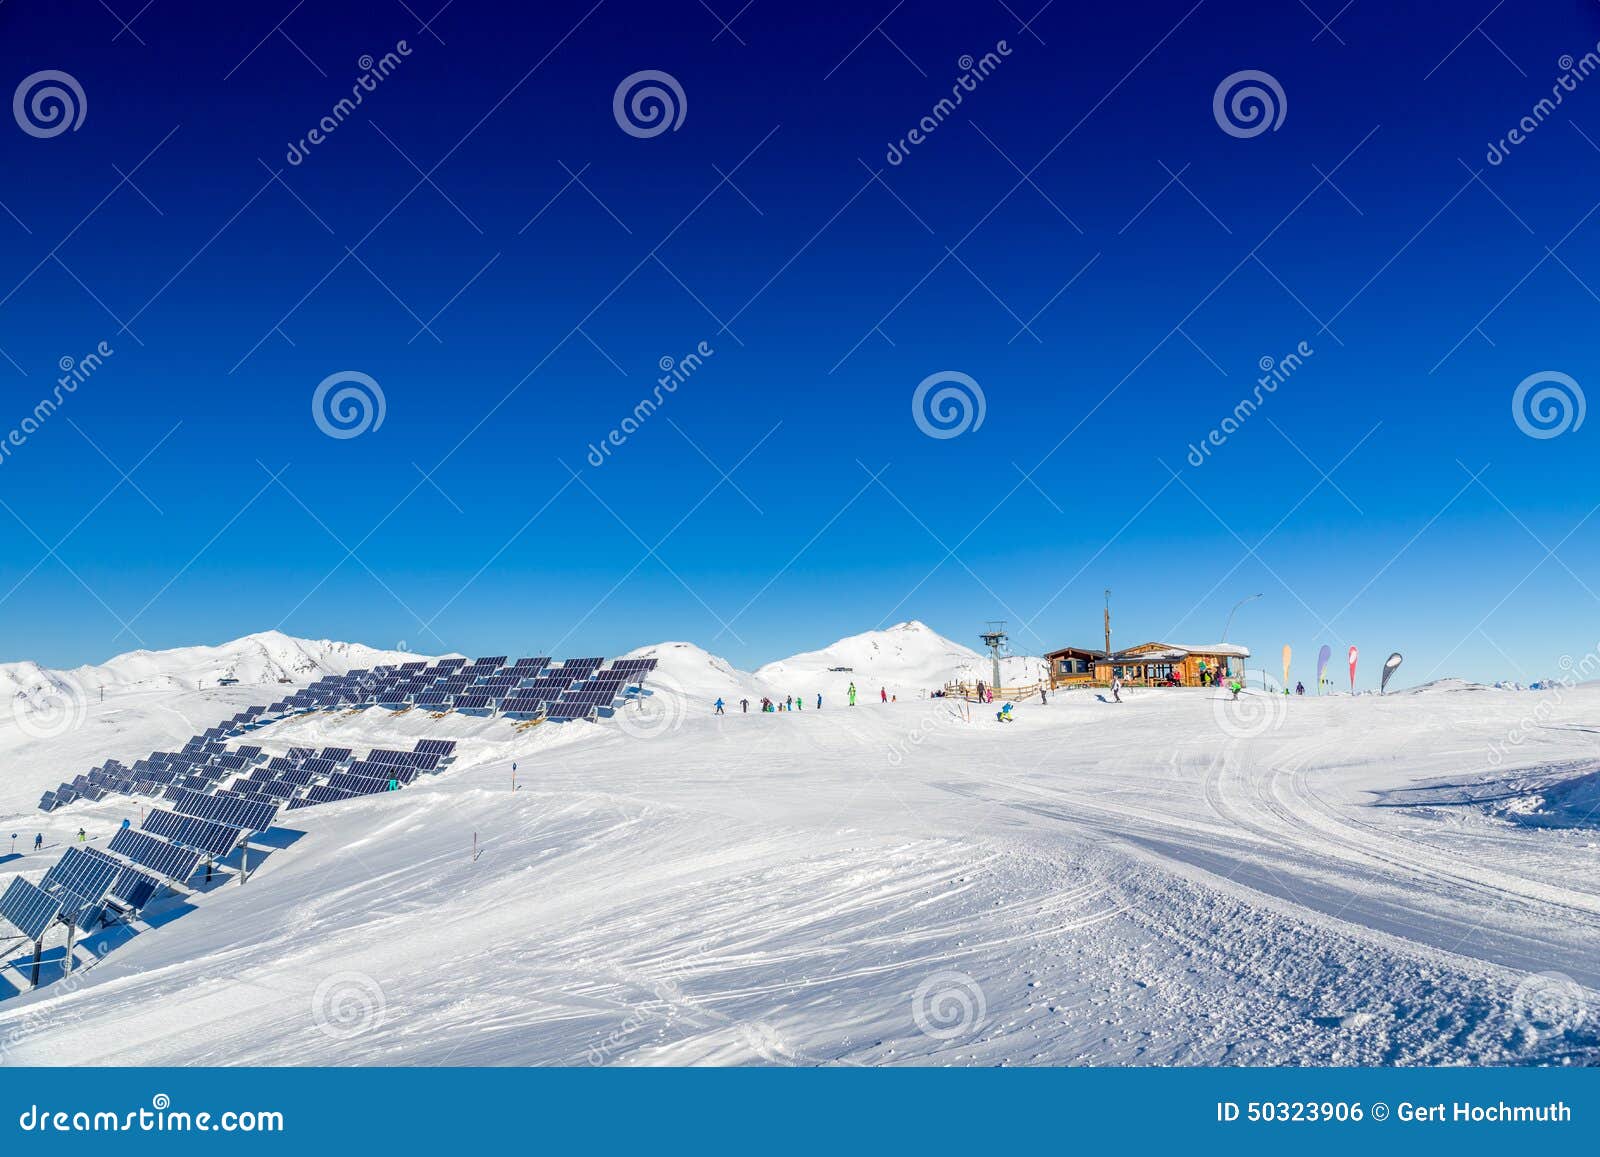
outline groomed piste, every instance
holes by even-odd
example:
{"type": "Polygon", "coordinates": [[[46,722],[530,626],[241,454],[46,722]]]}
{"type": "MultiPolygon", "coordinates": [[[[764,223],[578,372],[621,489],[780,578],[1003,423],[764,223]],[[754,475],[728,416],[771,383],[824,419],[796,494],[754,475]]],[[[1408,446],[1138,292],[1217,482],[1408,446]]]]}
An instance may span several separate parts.
{"type": "MultiPolygon", "coordinates": [[[[1575,684],[1537,693],[1450,682],[1374,695],[1288,697],[1205,687],[1066,690],[1013,705],[1013,719],[933,692],[989,671],[989,660],[913,621],[744,672],[690,643],[658,643],[622,657],[655,665],[603,708],[563,715],[498,711],[434,701],[437,674],[409,704],[308,702],[299,695],[419,661],[279,638],[263,645],[320,656],[282,708],[250,716],[263,684],[215,683],[227,658],[141,656],[141,676],[84,696],[82,723],[47,738],[0,730],[0,804],[20,838],[0,883],[52,906],[35,989],[33,925],[12,929],[0,1018],[10,1060],[41,1064],[1591,1064],[1600,1058],[1600,828],[1583,811],[1597,767],[1587,746],[1600,688],[1575,684]],[[39,796],[88,767],[149,773],[151,752],[181,753],[198,739],[208,787],[175,780],[154,796],[82,795],[41,813],[39,796]],[[207,858],[182,824],[226,822],[200,808],[269,802],[272,820],[230,812],[250,847],[207,858]],[[143,839],[198,855],[182,881],[132,857],[143,839]],[[306,807],[314,790],[354,783],[372,790],[306,807]],[[447,742],[449,759],[382,778],[447,742]],[[760,699],[804,698],[805,710],[759,713],[760,699]]],[[[423,660],[422,672],[473,670],[471,660],[423,660]]]]}

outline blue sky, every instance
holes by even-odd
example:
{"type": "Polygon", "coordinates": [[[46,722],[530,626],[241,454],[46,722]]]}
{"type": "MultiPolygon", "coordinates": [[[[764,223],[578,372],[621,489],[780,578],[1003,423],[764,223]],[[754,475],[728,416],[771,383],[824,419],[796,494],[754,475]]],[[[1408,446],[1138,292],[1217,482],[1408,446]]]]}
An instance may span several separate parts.
{"type": "Polygon", "coordinates": [[[127,26],[95,0],[13,0],[0,9],[4,90],[45,69],[69,73],[85,95],[82,123],[51,137],[0,124],[0,441],[52,393],[59,363],[107,343],[114,353],[0,461],[4,655],[62,665],[271,629],[429,651],[611,653],[663,638],[690,638],[745,666],[913,616],[962,641],[1002,617],[1023,649],[1097,639],[1102,589],[1112,588],[1118,642],[1214,640],[1237,599],[1260,591],[1233,630],[1272,666],[1286,641],[1307,664],[1321,643],[1407,653],[1406,676],[1539,677],[1597,642],[1592,428],[1529,438],[1512,418],[1517,384],[1547,370],[1592,385],[1600,304],[1600,78],[1580,82],[1494,165],[1485,157],[1600,39],[1600,7],[1571,0],[1538,14],[1480,5],[1160,3],[1087,11],[1063,3],[849,4],[555,2],[515,11],[470,0],[306,6],[246,3],[210,14],[153,4],[127,26]],[[369,374],[383,392],[384,423],[353,438],[327,437],[312,418],[317,384],[341,370],[369,374]],[[670,74],[684,94],[681,124],[651,137],[625,132],[612,111],[619,83],[646,69],[670,74]],[[931,438],[912,419],[917,384],[942,371],[969,375],[983,393],[982,426],[931,438]],[[1227,76],[1266,72],[1284,95],[1275,129],[1223,131],[1212,99],[1227,76]],[[1304,343],[1312,353],[1198,468],[1186,460],[1275,362],[1304,343]],[[596,468],[587,455],[655,389],[659,362],[714,351],[596,468]],[[399,63],[296,164],[285,156],[386,52],[399,63]],[[898,164],[885,157],[987,52],[996,63],[898,164]]]}

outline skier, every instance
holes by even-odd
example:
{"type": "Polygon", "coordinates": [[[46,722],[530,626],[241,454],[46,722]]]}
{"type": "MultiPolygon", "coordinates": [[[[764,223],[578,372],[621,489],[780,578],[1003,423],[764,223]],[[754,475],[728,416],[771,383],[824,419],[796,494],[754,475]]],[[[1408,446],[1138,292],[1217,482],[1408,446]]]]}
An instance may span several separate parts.
{"type": "Polygon", "coordinates": [[[748,698],[742,698],[740,702],[741,702],[742,713],[748,713],[748,705],[749,701],[748,698]]]}
{"type": "Polygon", "coordinates": [[[1041,705],[1045,705],[1048,703],[1045,685],[1041,683],[1039,690],[1041,701],[1041,705]]]}
{"type": "Polygon", "coordinates": [[[857,689],[852,681],[848,688],[848,705],[852,707],[856,705],[857,689]]]}
{"type": "Polygon", "coordinates": [[[803,710],[803,696],[798,695],[794,697],[794,709],[797,711],[803,710]]]}
{"type": "Polygon", "coordinates": [[[1237,699],[1242,689],[1240,682],[1235,678],[1230,681],[1229,686],[1233,700],[1237,699]]]}
{"type": "Polygon", "coordinates": [[[1009,722],[1013,721],[1012,715],[1013,705],[1007,701],[997,713],[997,721],[1004,722],[1009,722]]]}
{"type": "Polygon", "coordinates": [[[77,833],[77,838],[80,843],[86,842],[86,832],[81,826],[77,833]]]}
{"type": "Polygon", "coordinates": [[[816,708],[818,711],[822,709],[823,698],[820,692],[817,695],[816,708]]]}
{"type": "Polygon", "coordinates": [[[1295,693],[1298,696],[1303,696],[1305,693],[1303,682],[1297,682],[1295,693]]]}
{"type": "Polygon", "coordinates": [[[886,688],[880,686],[880,697],[881,703],[888,703],[888,698],[886,688]]]}
{"type": "Polygon", "coordinates": [[[387,791],[398,791],[400,786],[396,777],[391,777],[388,782],[387,791]]]}
{"type": "Polygon", "coordinates": [[[1111,684],[1110,688],[1115,702],[1121,702],[1120,695],[1122,684],[1120,677],[1114,675],[1111,684]]]}
{"type": "Polygon", "coordinates": [[[980,679],[976,683],[976,697],[978,702],[985,702],[985,689],[984,684],[980,679]]]}
{"type": "Polygon", "coordinates": [[[43,838],[42,833],[37,833],[34,842],[34,849],[36,852],[42,849],[43,843],[43,838]]]}
{"type": "Polygon", "coordinates": [[[792,710],[793,697],[787,695],[784,702],[785,710],[792,710]]]}
{"type": "Polygon", "coordinates": [[[722,698],[718,697],[714,705],[715,710],[713,714],[720,715],[725,714],[724,706],[724,702],[722,698]]]}

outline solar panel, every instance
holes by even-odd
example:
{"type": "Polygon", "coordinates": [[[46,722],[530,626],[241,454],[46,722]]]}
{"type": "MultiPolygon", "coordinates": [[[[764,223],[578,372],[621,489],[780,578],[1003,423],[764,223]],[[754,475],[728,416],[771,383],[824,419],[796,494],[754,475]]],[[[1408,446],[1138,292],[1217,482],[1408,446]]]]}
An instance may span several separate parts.
{"type": "Polygon", "coordinates": [[[389,749],[372,749],[367,758],[367,762],[386,764],[404,763],[407,753],[389,749]]]}
{"type": "Polygon", "coordinates": [[[149,868],[161,876],[182,883],[192,875],[200,853],[179,847],[141,831],[122,829],[110,841],[108,849],[119,856],[149,868]]]}
{"type": "Polygon", "coordinates": [[[175,803],[176,810],[183,814],[249,831],[265,831],[271,826],[276,810],[275,806],[255,800],[248,800],[232,793],[220,791],[212,795],[195,792],[186,792],[175,803]]]}
{"type": "Polygon", "coordinates": [[[191,816],[172,816],[168,813],[152,812],[145,824],[146,829],[164,836],[174,842],[215,858],[226,856],[238,843],[244,832],[233,826],[191,816]],[[158,816],[168,816],[159,828],[151,823],[158,816]]]}
{"type": "Polygon", "coordinates": [[[31,940],[39,940],[60,912],[61,902],[19,876],[13,878],[4,895],[0,897],[0,914],[31,940]]]}
{"type": "Polygon", "coordinates": [[[57,805],[57,800],[56,793],[52,791],[47,791],[42,796],[39,806],[41,810],[49,811],[54,810],[57,805]]]}
{"type": "Polygon", "coordinates": [[[183,817],[160,809],[152,809],[141,825],[141,829],[168,840],[174,839],[181,828],[183,817]]]}
{"type": "Polygon", "coordinates": [[[332,760],[316,757],[303,760],[300,769],[319,776],[324,776],[337,770],[337,764],[332,760]]]}
{"type": "Polygon", "coordinates": [[[353,754],[352,749],[340,747],[325,747],[320,754],[322,758],[331,760],[337,763],[350,759],[353,754]]]}
{"type": "Polygon", "coordinates": [[[89,902],[97,901],[104,896],[118,875],[122,866],[115,859],[95,849],[73,845],[67,849],[61,860],[48,871],[41,882],[41,887],[48,891],[64,889],[89,902]]]}
{"type": "Polygon", "coordinates": [[[452,754],[456,746],[456,742],[452,740],[424,739],[416,743],[413,750],[420,753],[447,756],[452,754]]]}
{"type": "Polygon", "coordinates": [[[354,793],[324,785],[318,785],[311,788],[304,800],[296,801],[291,806],[308,806],[351,798],[355,798],[354,793]]]}
{"type": "Polygon", "coordinates": [[[288,757],[295,760],[304,760],[312,757],[316,755],[315,749],[303,747],[290,747],[288,753],[288,757]]]}
{"type": "Polygon", "coordinates": [[[491,702],[491,696],[487,694],[458,695],[454,703],[455,709],[459,711],[486,710],[490,708],[491,702]]]}
{"type": "Polygon", "coordinates": [[[320,777],[303,769],[292,769],[277,773],[274,782],[297,786],[307,786],[313,783],[320,777]]]}
{"type": "Polygon", "coordinates": [[[134,911],[141,909],[148,903],[160,886],[157,879],[131,867],[124,867],[121,873],[111,889],[110,895],[134,911]]]}
{"type": "Polygon", "coordinates": [[[338,774],[331,777],[327,786],[333,789],[350,793],[352,795],[366,795],[389,791],[389,780],[385,778],[372,778],[351,774],[338,774]]]}

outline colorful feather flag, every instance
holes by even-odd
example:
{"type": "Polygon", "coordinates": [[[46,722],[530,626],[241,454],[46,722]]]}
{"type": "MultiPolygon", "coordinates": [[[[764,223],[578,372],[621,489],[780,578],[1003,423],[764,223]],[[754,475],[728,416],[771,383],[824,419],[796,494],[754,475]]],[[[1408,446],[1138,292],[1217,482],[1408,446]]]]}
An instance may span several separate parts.
{"type": "Polygon", "coordinates": [[[1317,666],[1317,682],[1318,694],[1320,695],[1324,679],[1324,672],[1331,658],[1331,647],[1327,645],[1322,645],[1319,651],[1317,666]]]}
{"type": "Polygon", "coordinates": [[[1358,655],[1358,648],[1353,645],[1349,649],[1348,655],[1350,686],[1352,695],[1355,689],[1355,677],[1358,655]]]}
{"type": "Polygon", "coordinates": [[[1403,663],[1403,657],[1401,653],[1395,652],[1385,661],[1380,686],[1380,694],[1384,693],[1388,682],[1393,673],[1403,663]]]}
{"type": "Polygon", "coordinates": [[[1285,644],[1283,648],[1282,655],[1283,678],[1282,683],[1285,688],[1287,688],[1289,677],[1291,662],[1291,645],[1285,644]]]}

